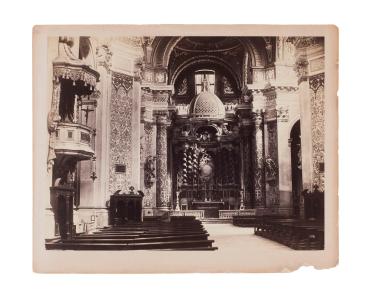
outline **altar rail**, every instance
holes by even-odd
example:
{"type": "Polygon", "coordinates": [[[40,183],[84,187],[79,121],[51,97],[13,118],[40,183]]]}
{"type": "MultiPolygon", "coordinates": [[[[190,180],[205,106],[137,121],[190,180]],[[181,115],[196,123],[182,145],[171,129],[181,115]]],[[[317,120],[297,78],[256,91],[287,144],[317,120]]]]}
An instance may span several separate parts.
{"type": "Polygon", "coordinates": [[[224,219],[230,219],[234,216],[255,216],[256,214],[256,210],[254,209],[249,209],[245,210],[219,210],[219,218],[224,219]]]}
{"type": "Polygon", "coordinates": [[[204,210],[180,210],[178,211],[172,211],[170,212],[170,216],[194,216],[198,219],[200,219],[204,218],[204,210]]]}

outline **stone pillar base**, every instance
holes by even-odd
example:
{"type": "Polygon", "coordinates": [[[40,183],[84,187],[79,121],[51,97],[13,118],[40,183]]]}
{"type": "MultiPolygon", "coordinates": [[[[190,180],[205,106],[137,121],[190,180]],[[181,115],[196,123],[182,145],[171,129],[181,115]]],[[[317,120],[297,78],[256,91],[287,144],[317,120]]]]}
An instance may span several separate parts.
{"type": "Polygon", "coordinates": [[[144,207],[142,211],[143,211],[143,217],[150,217],[154,216],[154,209],[150,207],[144,207]]]}
{"type": "Polygon", "coordinates": [[[169,213],[170,209],[166,207],[160,207],[162,208],[157,207],[159,208],[154,208],[153,211],[153,216],[162,216],[169,213]]]}

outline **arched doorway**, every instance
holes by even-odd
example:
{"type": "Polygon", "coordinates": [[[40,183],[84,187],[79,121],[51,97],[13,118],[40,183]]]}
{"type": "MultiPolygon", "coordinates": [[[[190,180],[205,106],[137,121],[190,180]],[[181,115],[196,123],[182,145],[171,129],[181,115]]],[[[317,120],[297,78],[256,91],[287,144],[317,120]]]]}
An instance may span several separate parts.
{"type": "Polygon", "coordinates": [[[300,121],[298,120],[293,126],[290,134],[291,148],[291,156],[292,178],[292,187],[293,209],[293,215],[297,217],[300,215],[300,197],[302,190],[302,174],[301,151],[301,136],[300,121]]]}

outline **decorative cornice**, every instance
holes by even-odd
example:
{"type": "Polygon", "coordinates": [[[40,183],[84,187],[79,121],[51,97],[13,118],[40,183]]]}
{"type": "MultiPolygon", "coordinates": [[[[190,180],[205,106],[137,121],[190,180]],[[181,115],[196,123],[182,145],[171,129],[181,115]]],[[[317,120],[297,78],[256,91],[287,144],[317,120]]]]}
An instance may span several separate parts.
{"type": "Polygon", "coordinates": [[[324,86],[325,78],[324,73],[321,73],[310,77],[309,80],[309,85],[311,89],[315,92],[317,91],[320,86],[324,86]]]}
{"type": "Polygon", "coordinates": [[[290,42],[294,44],[297,49],[300,49],[309,47],[320,44],[323,42],[323,38],[325,37],[314,37],[308,36],[310,37],[289,37],[287,38],[287,42],[290,42]]]}
{"type": "Polygon", "coordinates": [[[172,94],[174,90],[174,86],[172,85],[161,85],[150,83],[142,83],[141,85],[141,89],[146,92],[149,93],[151,92],[156,93],[165,93],[172,94]]]}
{"type": "MultiPolygon", "coordinates": [[[[269,85],[269,86],[263,89],[258,90],[260,92],[264,94],[265,95],[267,95],[272,92],[279,91],[288,91],[288,92],[292,91],[296,91],[300,88],[293,86],[279,86],[269,85]]],[[[257,90],[253,90],[256,91],[258,91],[257,90]]]]}
{"type": "Polygon", "coordinates": [[[268,94],[269,92],[282,91],[289,91],[287,92],[293,91],[297,91],[299,88],[295,86],[274,85],[273,85],[269,84],[262,88],[254,88],[248,89],[252,92],[252,96],[255,95],[263,94],[264,95],[268,94]]]}
{"type": "Polygon", "coordinates": [[[133,83],[133,77],[122,73],[112,71],[112,82],[113,86],[117,89],[122,86],[126,91],[132,89],[133,83]]]}

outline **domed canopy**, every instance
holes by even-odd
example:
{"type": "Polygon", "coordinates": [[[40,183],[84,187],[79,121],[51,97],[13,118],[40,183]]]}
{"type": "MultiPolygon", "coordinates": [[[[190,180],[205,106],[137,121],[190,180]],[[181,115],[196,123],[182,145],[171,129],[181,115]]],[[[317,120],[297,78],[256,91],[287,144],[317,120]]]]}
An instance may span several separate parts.
{"type": "Polygon", "coordinates": [[[189,113],[190,117],[194,118],[203,119],[223,119],[225,116],[225,108],[221,100],[213,93],[209,92],[208,87],[208,82],[205,80],[203,80],[202,84],[202,90],[191,102],[189,108],[189,113]]]}

